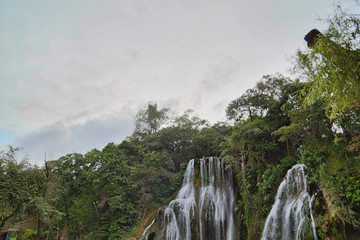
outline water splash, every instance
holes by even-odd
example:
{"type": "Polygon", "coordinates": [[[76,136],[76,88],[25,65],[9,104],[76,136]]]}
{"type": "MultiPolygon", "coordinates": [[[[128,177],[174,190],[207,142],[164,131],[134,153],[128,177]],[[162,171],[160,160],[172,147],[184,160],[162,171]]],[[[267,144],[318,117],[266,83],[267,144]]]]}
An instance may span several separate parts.
{"type": "Polygon", "coordinates": [[[265,225],[261,239],[264,240],[272,240],[279,239],[283,240],[294,239],[299,240],[311,238],[310,232],[312,232],[311,225],[315,224],[314,221],[309,219],[311,213],[310,210],[310,196],[307,190],[307,185],[305,169],[305,165],[301,164],[296,164],[287,173],[284,179],[281,183],[279,187],[275,198],[275,202],[267,219],[265,225]]]}

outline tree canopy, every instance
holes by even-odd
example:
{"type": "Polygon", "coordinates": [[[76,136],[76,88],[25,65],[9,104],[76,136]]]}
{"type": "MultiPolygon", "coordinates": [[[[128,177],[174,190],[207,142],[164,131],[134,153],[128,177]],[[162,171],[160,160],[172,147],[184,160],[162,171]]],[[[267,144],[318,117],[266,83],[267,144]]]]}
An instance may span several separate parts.
{"type": "Polygon", "coordinates": [[[146,135],[150,135],[156,133],[161,127],[169,118],[168,115],[169,109],[167,108],[163,108],[159,110],[156,103],[153,103],[149,102],[146,108],[140,110],[136,116],[135,127],[134,135],[137,136],[143,137],[146,135]]]}
{"type": "MultiPolygon", "coordinates": [[[[317,34],[315,42],[310,44],[311,50],[297,52],[297,62],[296,69],[300,71],[302,77],[307,80],[307,86],[303,91],[304,97],[304,103],[308,106],[319,100],[324,100],[326,104],[326,110],[327,116],[331,119],[343,119],[344,111],[348,108],[359,108],[360,90],[360,20],[358,15],[349,14],[339,6],[336,9],[335,14],[327,20],[329,27],[323,34],[317,34]]],[[[354,2],[359,6],[359,2],[354,2]]]]}

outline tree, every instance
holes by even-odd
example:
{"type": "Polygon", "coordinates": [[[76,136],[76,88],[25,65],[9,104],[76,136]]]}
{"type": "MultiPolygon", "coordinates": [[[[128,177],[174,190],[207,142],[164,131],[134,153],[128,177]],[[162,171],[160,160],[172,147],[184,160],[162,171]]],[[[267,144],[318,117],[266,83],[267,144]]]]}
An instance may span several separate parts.
{"type": "Polygon", "coordinates": [[[5,224],[10,225],[13,219],[22,212],[25,205],[31,198],[31,195],[28,191],[28,187],[24,182],[24,173],[29,165],[25,160],[19,163],[17,162],[15,154],[19,149],[11,147],[10,146],[8,152],[1,152],[0,161],[0,225],[0,229],[4,229],[5,224]]]}
{"type": "MultiPolygon", "coordinates": [[[[334,16],[327,20],[329,24],[328,30],[323,35],[314,30],[307,35],[307,39],[312,35],[314,35],[309,42],[309,46],[311,50],[297,52],[297,64],[296,69],[300,71],[307,80],[307,87],[303,90],[305,106],[308,106],[319,100],[324,100],[326,104],[326,112],[328,117],[332,120],[336,118],[340,120],[343,118],[345,110],[349,110],[354,105],[359,105],[360,93],[360,18],[356,15],[349,14],[338,6],[334,16]]],[[[359,1],[355,1],[358,6],[359,1]]]]}
{"type": "Polygon", "coordinates": [[[38,226],[36,240],[40,240],[40,237],[42,226],[44,223],[51,226],[52,222],[59,221],[63,216],[63,214],[57,210],[54,206],[49,205],[49,204],[44,197],[40,196],[34,196],[29,202],[26,207],[26,211],[29,215],[34,217],[37,221],[37,228],[38,226]]]}
{"type": "Polygon", "coordinates": [[[244,120],[248,118],[252,121],[256,116],[261,117],[265,115],[273,103],[277,101],[280,97],[283,91],[284,86],[291,80],[280,75],[273,76],[265,75],[262,80],[257,83],[256,87],[249,89],[243,94],[238,98],[232,101],[228,106],[226,110],[226,114],[228,119],[237,121],[244,120]]]}
{"type": "Polygon", "coordinates": [[[121,239],[129,230],[135,222],[136,218],[136,205],[138,197],[138,194],[129,179],[131,174],[131,168],[128,163],[128,159],[123,150],[118,148],[114,143],[110,143],[104,147],[102,151],[100,163],[100,168],[96,170],[97,180],[95,187],[100,190],[104,188],[104,193],[101,199],[97,199],[103,202],[103,212],[102,217],[103,219],[107,218],[108,222],[108,239],[121,239]]]}
{"type": "MultiPolygon", "coordinates": [[[[305,108],[294,108],[290,111],[288,113],[291,121],[290,125],[284,126],[281,127],[271,134],[275,136],[279,136],[279,142],[291,141],[295,146],[295,148],[299,148],[300,144],[306,142],[306,144],[319,146],[321,148],[325,139],[333,139],[333,133],[331,129],[332,126],[329,120],[325,115],[324,104],[323,102],[317,102],[312,105],[305,108]]],[[[289,146],[287,147],[289,152],[289,146]]]]}
{"type": "Polygon", "coordinates": [[[62,235],[63,239],[67,239],[69,235],[72,231],[75,232],[74,229],[79,229],[83,228],[78,224],[78,215],[75,208],[77,201],[81,196],[83,192],[91,186],[88,181],[87,176],[87,171],[89,167],[86,161],[86,159],[82,154],[72,153],[65,156],[61,157],[56,161],[54,163],[54,168],[53,173],[57,176],[57,180],[60,185],[60,193],[61,197],[58,203],[58,209],[61,209],[65,214],[65,220],[62,235]]]}
{"type": "Polygon", "coordinates": [[[19,162],[16,158],[16,152],[20,150],[10,146],[8,152],[1,152],[0,159],[0,229],[6,229],[14,223],[18,222],[24,218],[25,212],[28,219],[33,218],[37,219],[38,229],[38,239],[41,228],[41,224],[44,222],[50,223],[49,219],[53,217],[57,218],[62,214],[49,204],[44,197],[47,185],[47,179],[44,170],[30,165],[26,158],[19,162]]]}
{"type": "Polygon", "coordinates": [[[136,120],[134,133],[133,134],[134,136],[143,137],[147,135],[151,135],[157,132],[161,127],[169,118],[168,116],[169,108],[163,108],[159,110],[156,103],[152,103],[150,101],[145,109],[141,109],[136,116],[136,120]]]}
{"type": "Polygon", "coordinates": [[[248,118],[252,121],[254,116],[262,116],[266,110],[268,100],[268,96],[261,91],[257,89],[248,89],[245,93],[238,98],[232,101],[229,105],[226,110],[226,114],[228,119],[238,121],[248,118]]]}
{"type": "Polygon", "coordinates": [[[180,168],[180,164],[190,159],[195,157],[197,151],[195,146],[194,141],[195,136],[199,134],[202,129],[208,127],[208,122],[196,115],[192,109],[187,109],[182,115],[175,118],[172,125],[168,128],[159,136],[162,143],[168,149],[172,151],[173,158],[178,170],[180,168]]]}
{"type": "Polygon", "coordinates": [[[221,146],[225,141],[226,137],[228,137],[230,133],[229,129],[231,128],[224,123],[217,123],[215,125],[201,129],[200,133],[198,134],[194,137],[194,145],[196,148],[196,153],[195,157],[212,156],[219,156],[221,152],[221,146]]]}

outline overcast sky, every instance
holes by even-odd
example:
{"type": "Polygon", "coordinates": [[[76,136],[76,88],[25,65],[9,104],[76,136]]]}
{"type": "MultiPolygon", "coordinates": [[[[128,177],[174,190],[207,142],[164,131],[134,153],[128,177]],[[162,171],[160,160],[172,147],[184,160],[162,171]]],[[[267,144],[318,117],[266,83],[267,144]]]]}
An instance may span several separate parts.
{"type": "Polygon", "coordinates": [[[225,109],[229,102],[250,88],[266,74],[274,74],[278,72],[289,75],[287,71],[292,66],[291,59],[298,49],[306,49],[304,35],[313,28],[326,30],[326,24],[319,22],[318,18],[325,18],[333,12],[335,1],[323,0],[123,0],[15,0],[2,0],[0,4],[0,144],[2,151],[9,145],[23,148],[23,153],[29,153],[31,163],[43,164],[45,152],[48,159],[54,159],[71,152],[85,153],[93,148],[102,148],[109,142],[119,143],[133,132],[135,114],[150,101],[157,103],[159,107],[169,107],[178,114],[189,108],[194,109],[197,114],[213,123],[225,120],[225,109]]]}

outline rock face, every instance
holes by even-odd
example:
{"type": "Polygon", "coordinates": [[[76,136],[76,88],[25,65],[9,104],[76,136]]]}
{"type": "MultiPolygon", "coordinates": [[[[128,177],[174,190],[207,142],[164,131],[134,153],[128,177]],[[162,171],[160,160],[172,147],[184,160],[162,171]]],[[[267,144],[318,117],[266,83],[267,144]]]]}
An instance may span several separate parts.
{"type": "Polygon", "coordinates": [[[323,36],[323,35],[320,31],[316,29],[312,29],[304,38],[306,40],[307,44],[308,47],[311,48],[315,45],[319,38],[323,36]]]}
{"type": "Polygon", "coordinates": [[[188,240],[192,239],[209,240],[215,239],[218,240],[231,240],[236,238],[235,224],[233,214],[233,207],[234,199],[232,170],[225,170],[221,160],[217,158],[210,158],[207,160],[203,159],[197,160],[190,160],[185,173],[182,187],[177,196],[166,208],[159,211],[158,218],[158,226],[154,236],[152,235],[153,239],[170,240],[188,240]]]}

